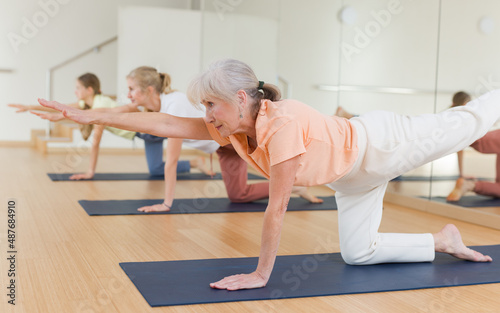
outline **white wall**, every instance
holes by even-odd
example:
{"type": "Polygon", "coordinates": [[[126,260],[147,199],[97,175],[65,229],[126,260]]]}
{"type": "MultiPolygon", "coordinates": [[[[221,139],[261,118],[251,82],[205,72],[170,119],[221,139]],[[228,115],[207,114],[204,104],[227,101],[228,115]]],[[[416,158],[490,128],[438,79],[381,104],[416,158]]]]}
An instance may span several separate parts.
{"type": "Polygon", "coordinates": [[[200,70],[201,46],[201,11],[193,11],[130,6],[120,8],[119,21],[118,76],[125,82],[118,87],[120,99],[126,97],[127,89],[125,78],[130,71],[139,66],[151,66],[156,68],[161,72],[166,72],[172,77],[172,88],[185,92],[190,81],[200,70]]]}
{"type": "MultiPolygon", "coordinates": [[[[99,43],[117,35],[118,13],[118,6],[136,3],[188,9],[190,0],[109,0],[105,1],[91,0],[30,0],[16,1],[0,0],[0,67],[13,69],[14,73],[10,74],[0,73],[0,124],[2,128],[0,135],[0,141],[26,141],[30,139],[30,128],[44,129],[46,122],[28,114],[15,114],[13,109],[6,107],[7,103],[35,104],[37,97],[45,97],[45,77],[47,69],[99,43]],[[37,32],[28,33],[27,43],[20,44],[16,53],[7,36],[11,32],[23,37],[23,27],[32,21],[34,16],[40,18],[37,32]],[[40,3],[51,3],[47,10],[52,16],[46,13],[40,3]],[[44,13],[47,19],[43,19],[44,13]]],[[[88,56],[67,68],[57,70],[54,74],[54,95],[59,101],[70,102],[76,100],[73,94],[75,78],[84,72],[93,70],[101,77],[104,93],[116,94],[117,80],[116,44],[105,47],[101,53],[88,56]]]]}
{"type": "Polygon", "coordinates": [[[278,39],[278,74],[291,83],[292,87],[292,97],[306,103],[327,114],[332,114],[336,105],[337,97],[336,93],[320,91],[315,88],[315,84],[337,85],[339,76],[339,43],[340,25],[336,16],[342,1],[320,0],[303,1],[299,0],[281,1],[281,9],[278,39]]]}
{"type": "MultiPolygon", "coordinates": [[[[229,16],[233,14],[251,16],[255,16],[267,19],[270,19],[278,21],[281,14],[280,7],[282,3],[287,3],[287,0],[253,0],[249,1],[243,0],[203,0],[203,11],[208,12],[215,13],[220,21],[224,21],[229,16]]],[[[257,33],[260,30],[256,30],[257,33]]]]}
{"type": "Polygon", "coordinates": [[[226,14],[222,20],[219,14],[206,11],[203,15],[203,49],[202,64],[203,68],[207,68],[209,64],[216,60],[224,58],[232,58],[240,60],[250,65],[256,74],[259,80],[265,81],[273,84],[277,84],[277,58],[278,22],[273,18],[236,13],[226,14]]]}

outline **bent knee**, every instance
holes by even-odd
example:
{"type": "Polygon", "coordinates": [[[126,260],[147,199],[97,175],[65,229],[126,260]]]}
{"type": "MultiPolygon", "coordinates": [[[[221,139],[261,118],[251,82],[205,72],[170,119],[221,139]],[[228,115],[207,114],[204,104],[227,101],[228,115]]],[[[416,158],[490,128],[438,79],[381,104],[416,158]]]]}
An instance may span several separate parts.
{"type": "Polygon", "coordinates": [[[341,251],[341,255],[345,263],[349,265],[366,265],[371,264],[370,259],[371,261],[371,256],[373,252],[373,250],[369,249],[370,250],[358,251],[341,251]]]}
{"type": "Polygon", "coordinates": [[[253,201],[253,199],[251,199],[247,193],[243,192],[231,192],[233,193],[228,193],[228,197],[231,202],[236,203],[244,203],[253,201]]]}
{"type": "Polygon", "coordinates": [[[361,265],[363,264],[359,259],[348,256],[346,256],[343,254],[342,253],[342,257],[345,263],[349,265],[361,265]]]}
{"type": "Polygon", "coordinates": [[[164,167],[160,167],[154,168],[150,167],[149,170],[150,175],[153,176],[163,176],[164,174],[164,167]]]}
{"type": "Polygon", "coordinates": [[[259,191],[255,189],[253,189],[249,186],[246,187],[248,188],[241,189],[237,189],[227,190],[230,201],[234,203],[243,203],[252,202],[258,200],[263,199],[268,197],[268,194],[266,195],[259,191]]]}

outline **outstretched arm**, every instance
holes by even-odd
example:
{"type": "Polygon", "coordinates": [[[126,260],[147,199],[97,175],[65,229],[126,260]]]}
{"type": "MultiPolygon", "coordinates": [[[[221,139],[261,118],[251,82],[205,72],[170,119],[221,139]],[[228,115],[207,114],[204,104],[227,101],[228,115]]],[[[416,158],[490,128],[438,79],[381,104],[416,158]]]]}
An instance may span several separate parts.
{"type": "Polygon", "coordinates": [[[79,110],[62,104],[55,101],[47,101],[39,98],[39,103],[44,106],[62,112],[65,117],[81,124],[95,124],[107,126],[111,126],[116,128],[133,131],[151,134],[161,137],[194,139],[207,140],[212,139],[206,126],[203,118],[182,118],[163,113],[150,112],[124,113],[99,112],[96,110],[79,110]]]}
{"type": "Polygon", "coordinates": [[[31,111],[31,113],[43,119],[55,122],[65,119],[64,115],[61,112],[53,111],[53,113],[49,112],[39,112],[31,111]]]}
{"type": "MultiPolygon", "coordinates": [[[[8,104],[8,106],[17,109],[15,113],[20,113],[33,110],[49,112],[56,112],[56,110],[39,105],[34,105],[14,104],[8,104]]],[[[69,105],[69,106],[77,108],[78,107],[78,103],[73,103],[69,105]]]]}
{"type": "Polygon", "coordinates": [[[465,176],[463,174],[463,157],[464,151],[462,150],[457,152],[457,156],[459,171],[459,176],[461,177],[465,176]]]}
{"type": "Polygon", "coordinates": [[[279,244],[284,216],[287,208],[296,173],[299,165],[299,155],[291,159],[275,165],[271,167],[270,192],[269,203],[264,215],[264,220],[262,232],[260,255],[257,270],[249,274],[243,274],[230,276],[209,285],[213,288],[232,290],[257,288],[264,287],[267,283],[271,274],[274,265],[279,244]]]}
{"type": "MultiPolygon", "coordinates": [[[[52,109],[48,109],[42,106],[36,106],[46,109],[51,111],[49,112],[41,112],[31,111],[31,113],[38,116],[43,119],[55,122],[62,120],[66,118],[63,113],[52,109]]],[[[130,105],[125,105],[117,107],[111,108],[98,108],[93,110],[100,112],[120,113],[129,112],[139,112],[136,106],[129,104],[130,105]]],[[[30,107],[36,107],[34,106],[27,106],[30,107]]],[[[36,109],[37,111],[41,110],[36,109]]],[[[30,109],[33,110],[35,109],[30,109]]]]}
{"type": "Polygon", "coordinates": [[[98,108],[92,109],[98,112],[118,113],[136,112],[140,112],[140,111],[137,106],[131,103],[130,104],[122,105],[111,108],[98,108]]]}

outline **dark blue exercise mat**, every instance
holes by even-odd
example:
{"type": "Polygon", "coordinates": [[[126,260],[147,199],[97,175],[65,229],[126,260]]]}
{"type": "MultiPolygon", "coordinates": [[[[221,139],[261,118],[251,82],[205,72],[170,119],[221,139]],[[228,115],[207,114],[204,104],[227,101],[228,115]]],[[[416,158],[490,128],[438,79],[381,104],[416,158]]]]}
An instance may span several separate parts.
{"type": "Polygon", "coordinates": [[[150,262],[119,263],[122,268],[151,307],[163,306],[275,299],[309,297],[392,291],[470,285],[494,283],[500,283],[500,245],[473,247],[478,251],[490,255],[495,261],[488,263],[477,263],[460,260],[446,254],[437,253],[434,262],[418,263],[396,263],[360,266],[350,266],[343,261],[339,253],[330,254],[278,256],[270,279],[266,287],[258,289],[231,291],[211,289],[209,283],[217,281],[229,275],[253,272],[257,265],[257,258],[236,258],[150,262]]]}
{"type": "Polygon", "coordinates": [[[431,200],[434,201],[439,202],[456,205],[464,207],[500,207],[500,198],[496,198],[483,196],[474,195],[476,196],[466,196],[462,197],[459,201],[447,201],[445,197],[432,197],[431,200]]]}
{"type": "MultiPolygon", "coordinates": [[[[95,201],[89,200],[78,200],[80,204],[90,216],[103,215],[119,215],[158,214],[186,214],[209,213],[259,212],[264,212],[268,203],[267,199],[248,203],[232,203],[226,198],[198,198],[196,199],[175,199],[171,210],[167,212],[157,212],[147,213],[136,211],[141,207],[162,203],[163,199],[129,200],[99,200],[95,201]]],[[[329,197],[320,197],[325,202],[316,204],[309,202],[302,198],[295,197],[291,198],[288,207],[288,211],[323,210],[336,210],[337,206],[334,196],[329,197]]]]}
{"type": "MultiPolygon", "coordinates": [[[[117,181],[124,180],[122,181],[131,180],[163,180],[165,176],[153,176],[148,173],[96,173],[92,179],[89,180],[96,181],[117,181]]],[[[188,173],[184,174],[177,174],[177,180],[221,180],[222,178],[221,174],[217,173],[213,178],[211,176],[201,173],[188,173]]],[[[70,173],[48,173],[48,175],[52,181],[90,181],[88,180],[70,180],[69,177],[74,174],[70,173]]],[[[267,178],[249,173],[248,174],[248,180],[264,180],[267,178]]]]}

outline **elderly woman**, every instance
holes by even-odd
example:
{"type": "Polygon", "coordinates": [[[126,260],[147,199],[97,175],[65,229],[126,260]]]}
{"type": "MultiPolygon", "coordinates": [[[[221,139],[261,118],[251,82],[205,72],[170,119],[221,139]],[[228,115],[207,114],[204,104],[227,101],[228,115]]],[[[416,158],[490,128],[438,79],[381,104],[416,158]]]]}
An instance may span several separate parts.
{"type": "Polygon", "coordinates": [[[293,185],[308,186],[326,184],[336,191],[341,254],[346,263],[355,265],[391,262],[428,262],[434,259],[435,251],[448,253],[458,258],[478,262],[490,262],[492,258],[466,247],[457,228],[449,223],[437,234],[411,234],[379,233],[384,192],[390,179],[432,160],[464,148],[484,134],[500,115],[500,91],[492,92],[465,106],[451,109],[442,113],[408,117],[386,112],[373,112],[350,120],[324,115],[304,104],[293,100],[280,100],[280,92],[275,86],[259,82],[251,68],[242,62],[228,59],[215,63],[191,83],[188,94],[192,103],[201,102],[206,108],[206,118],[183,118],[153,113],[106,114],[78,111],[55,102],[39,101],[43,105],[61,111],[69,118],[81,123],[99,124],[154,134],[158,136],[200,139],[214,139],[222,145],[231,143],[241,157],[270,179],[270,197],[264,217],[259,261],[255,272],[226,277],[209,285],[213,288],[232,290],[264,287],[272,272],[279,243],[283,220],[293,185]]]}

